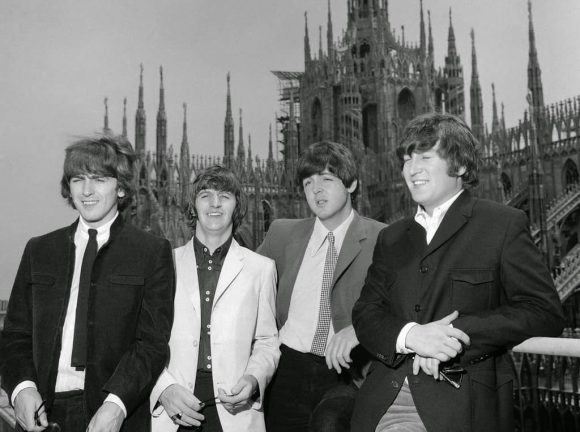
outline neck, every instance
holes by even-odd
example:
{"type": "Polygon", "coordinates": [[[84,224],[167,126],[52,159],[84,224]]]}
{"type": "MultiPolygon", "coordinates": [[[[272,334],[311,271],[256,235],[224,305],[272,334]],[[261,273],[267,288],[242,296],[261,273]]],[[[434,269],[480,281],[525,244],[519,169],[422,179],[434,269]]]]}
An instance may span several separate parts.
{"type": "Polygon", "coordinates": [[[196,228],[195,237],[208,248],[212,255],[216,249],[222,245],[228,240],[232,233],[231,229],[225,232],[217,233],[207,232],[202,229],[196,228]]]}

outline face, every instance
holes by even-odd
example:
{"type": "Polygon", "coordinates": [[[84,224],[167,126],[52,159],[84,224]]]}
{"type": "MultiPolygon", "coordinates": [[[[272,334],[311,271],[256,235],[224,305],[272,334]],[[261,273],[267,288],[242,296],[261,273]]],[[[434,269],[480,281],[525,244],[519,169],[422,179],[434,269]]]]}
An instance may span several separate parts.
{"type": "Polygon", "coordinates": [[[211,189],[203,189],[197,195],[195,201],[195,208],[197,216],[196,231],[196,236],[202,241],[206,240],[208,236],[214,237],[218,236],[225,241],[231,235],[233,227],[233,214],[236,204],[236,199],[233,193],[211,189]]]}
{"type": "Polygon", "coordinates": [[[434,209],[444,203],[461,190],[463,186],[460,176],[465,173],[465,167],[461,167],[456,176],[449,176],[449,163],[438,154],[439,146],[439,142],[434,147],[424,152],[413,152],[410,156],[404,155],[403,175],[407,185],[415,202],[423,207],[430,216],[434,209]]]}
{"type": "Polygon", "coordinates": [[[303,187],[309,207],[325,226],[328,230],[333,230],[339,226],[348,216],[352,208],[351,201],[351,194],[356,188],[357,183],[356,179],[347,189],[341,180],[326,169],[319,174],[315,174],[303,180],[303,187]]]}
{"type": "Polygon", "coordinates": [[[103,176],[87,174],[88,175],[79,175],[72,177],[69,184],[71,197],[75,207],[85,222],[92,228],[97,228],[110,221],[115,215],[117,211],[117,199],[124,196],[125,192],[119,189],[117,179],[103,176]]]}

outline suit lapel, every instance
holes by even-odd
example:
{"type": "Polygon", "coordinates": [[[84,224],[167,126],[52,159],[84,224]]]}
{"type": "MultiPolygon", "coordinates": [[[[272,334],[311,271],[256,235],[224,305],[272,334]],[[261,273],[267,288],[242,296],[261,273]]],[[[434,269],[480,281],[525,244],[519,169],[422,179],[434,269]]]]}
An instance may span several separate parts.
{"type": "Polygon", "coordinates": [[[361,250],[361,241],[367,238],[367,234],[365,228],[362,223],[361,217],[355,211],[353,219],[347,230],[336,265],[333,277],[333,287],[336,282],[360,252],[361,250]]]}
{"type": "Polygon", "coordinates": [[[434,252],[458,232],[467,222],[471,214],[471,212],[474,202],[469,192],[467,190],[463,192],[451,206],[444,217],[432,240],[425,251],[424,258],[434,252]]]}
{"type": "Polygon", "coordinates": [[[176,272],[179,276],[180,289],[187,293],[187,297],[190,301],[196,313],[200,311],[200,307],[199,284],[197,272],[197,266],[193,243],[193,239],[192,239],[180,250],[178,256],[176,252],[176,272]]]}
{"type": "Polygon", "coordinates": [[[284,265],[286,266],[281,274],[280,279],[278,284],[277,303],[278,318],[280,325],[284,324],[290,304],[293,288],[313,230],[315,219],[311,218],[302,223],[296,225],[293,235],[285,249],[284,254],[285,260],[284,265]]]}
{"type": "Polygon", "coordinates": [[[240,245],[233,239],[229,250],[223,263],[216,289],[213,305],[215,305],[219,299],[230,286],[243,267],[243,255],[240,245]]]}

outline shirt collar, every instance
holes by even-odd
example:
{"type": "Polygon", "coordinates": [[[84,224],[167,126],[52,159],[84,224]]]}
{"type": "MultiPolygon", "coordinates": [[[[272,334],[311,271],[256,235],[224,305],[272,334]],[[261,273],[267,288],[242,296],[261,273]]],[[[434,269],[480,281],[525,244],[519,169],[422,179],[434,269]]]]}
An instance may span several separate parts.
{"type": "Polygon", "coordinates": [[[111,227],[119,215],[119,212],[117,211],[112,219],[99,227],[95,228],[90,227],[84,219],[79,215],[79,222],[77,230],[84,237],[88,238],[88,229],[97,229],[97,239],[101,238],[106,235],[108,236],[111,227]]]}
{"type": "MultiPolygon", "coordinates": [[[[318,252],[324,243],[330,231],[323,224],[317,216],[315,221],[310,245],[312,245],[311,254],[314,255],[318,252]]],[[[354,217],[354,210],[351,210],[347,217],[337,228],[332,231],[335,238],[335,248],[339,253],[347,231],[354,217]]]]}
{"type": "Polygon", "coordinates": [[[210,255],[209,250],[194,234],[194,250],[196,254],[196,258],[198,257],[202,257],[206,255],[211,257],[219,261],[219,262],[223,262],[228,252],[232,242],[234,236],[230,235],[226,241],[215,250],[213,255],[210,255]]]}
{"type": "Polygon", "coordinates": [[[418,205],[417,211],[415,216],[415,220],[420,224],[420,220],[436,220],[441,221],[450,207],[457,199],[464,190],[463,188],[448,200],[439,206],[434,208],[432,216],[429,215],[421,205],[418,205]]]}

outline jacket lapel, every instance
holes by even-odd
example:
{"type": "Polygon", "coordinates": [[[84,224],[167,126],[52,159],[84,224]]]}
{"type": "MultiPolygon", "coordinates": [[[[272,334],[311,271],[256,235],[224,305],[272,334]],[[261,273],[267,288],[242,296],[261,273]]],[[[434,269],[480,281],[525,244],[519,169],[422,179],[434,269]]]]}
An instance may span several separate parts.
{"type": "Polygon", "coordinates": [[[450,207],[443,219],[432,240],[425,251],[424,258],[434,252],[458,232],[468,220],[471,215],[474,202],[469,191],[465,190],[450,207]]]}
{"type": "Polygon", "coordinates": [[[230,286],[243,267],[243,255],[242,250],[238,243],[233,238],[231,245],[224,261],[222,267],[216,289],[213,305],[215,305],[219,299],[230,286]]]}
{"type": "Polygon", "coordinates": [[[367,233],[365,227],[363,226],[361,218],[356,211],[354,213],[354,217],[346,233],[338,258],[333,277],[333,287],[336,282],[360,252],[361,250],[361,246],[360,242],[367,238],[367,233]]]}
{"type": "Polygon", "coordinates": [[[190,301],[195,311],[199,312],[200,308],[199,283],[197,272],[197,266],[193,243],[193,238],[182,248],[177,250],[175,258],[176,264],[176,274],[179,274],[178,282],[180,286],[178,289],[186,292],[187,297],[190,301]]]}

